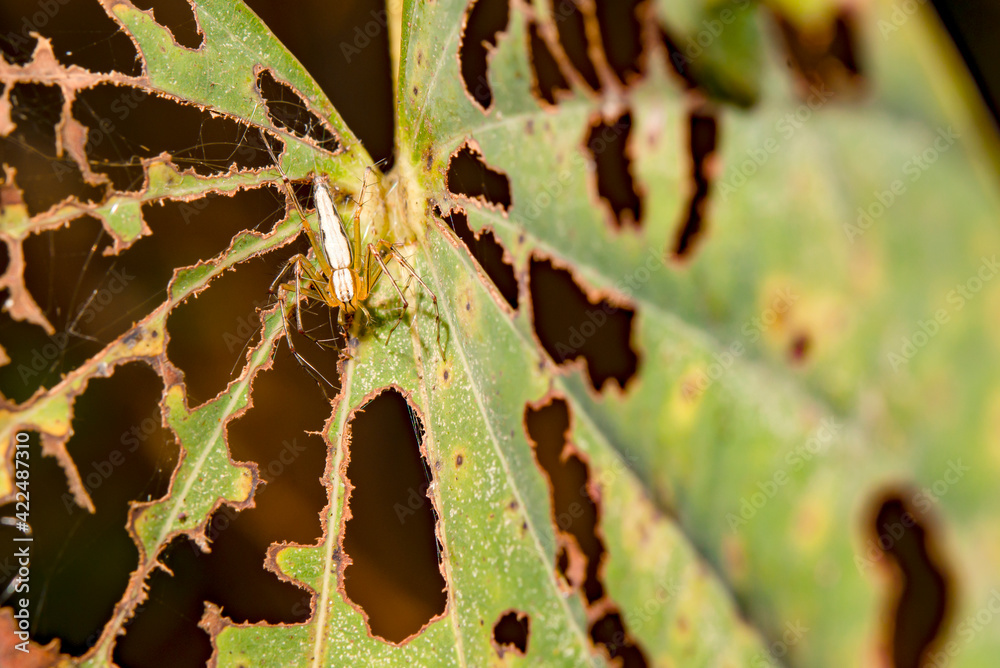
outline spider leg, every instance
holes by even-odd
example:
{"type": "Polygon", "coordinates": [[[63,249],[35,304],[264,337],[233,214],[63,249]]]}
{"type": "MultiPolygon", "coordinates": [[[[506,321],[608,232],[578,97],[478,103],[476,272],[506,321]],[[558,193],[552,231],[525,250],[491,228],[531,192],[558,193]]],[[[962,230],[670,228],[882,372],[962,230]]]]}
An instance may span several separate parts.
{"type": "Polygon", "coordinates": [[[299,254],[289,259],[282,267],[281,271],[277,275],[269,288],[269,292],[273,294],[277,291],[277,288],[282,278],[288,270],[291,265],[299,260],[300,257],[305,257],[299,254]]]}
{"type": "Polygon", "coordinates": [[[297,297],[295,306],[296,316],[296,325],[300,334],[304,333],[304,327],[301,318],[301,298],[302,290],[301,286],[302,264],[301,262],[297,262],[295,266],[294,277],[295,275],[295,293],[297,297]]]}
{"type": "MultiPolygon", "coordinates": [[[[345,306],[331,295],[309,285],[313,280],[306,276],[298,287],[292,283],[285,283],[280,287],[288,292],[298,292],[299,296],[309,301],[313,301],[325,304],[329,309],[338,308],[343,314],[345,306]]],[[[304,331],[300,330],[299,334],[302,334],[321,347],[332,347],[324,344],[336,340],[335,338],[319,340],[310,335],[308,331],[304,331]]],[[[348,333],[345,326],[338,317],[337,325],[346,339],[348,333]]],[[[332,330],[332,318],[330,321],[332,330]]]]}
{"type": "MultiPolygon", "coordinates": [[[[285,337],[291,353],[299,363],[314,380],[319,384],[322,390],[324,383],[331,388],[337,387],[328,379],[310,362],[300,353],[296,350],[293,343],[287,327],[287,318],[283,318],[283,323],[285,330],[285,337]]],[[[315,338],[304,332],[303,335],[318,345],[321,345],[315,338]]],[[[329,395],[323,390],[325,396],[329,399],[329,395]]]]}
{"type": "MultiPolygon", "coordinates": [[[[431,297],[433,305],[435,309],[437,326],[437,343],[440,348],[440,317],[437,296],[427,285],[398,250],[397,244],[390,243],[384,240],[380,240],[378,244],[384,246],[390,255],[396,259],[407,271],[423,288],[431,297]]],[[[377,252],[372,253],[378,260],[385,272],[385,266],[377,252]]],[[[393,279],[393,284],[397,291],[400,292],[393,279]]],[[[404,308],[408,303],[403,298],[404,308]]]]}
{"type": "MultiPolygon", "coordinates": [[[[375,281],[382,274],[387,275],[391,283],[397,294],[403,303],[399,316],[390,331],[386,340],[387,345],[393,333],[401,321],[408,307],[408,302],[399,287],[395,280],[389,272],[383,259],[377,251],[374,243],[369,243],[367,249],[371,257],[375,259],[381,269],[379,276],[376,276],[375,281]]],[[[373,286],[369,285],[369,289],[373,286]]]]}
{"type": "MultiPolygon", "coordinates": [[[[284,337],[289,347],[290,352],[295,358],[318,383],[321,380],[331,387],[335,386],[327,379],[303,356],[296,350],[288,328],[289,310],[287,303],[287,295],[292,291],[289,284],[284,284],[279,287],[278,296],[279,306],[284,334],[284,337]]],[[[297,309],[300,296],[302,295],[296,294],[295,303],[297,309]]]]}
{"type": "MultiPolygon", "coordinates": [[[[293,272],[295,275],[296,285],[298,284],[300,268],[304,266],[308,266],[308,260],[303,254],[297,254],[288,260],[270,286],[269,290],[273,295],[278,288],[290,291],[290,284],[283,284],[279,286],[280,281],[287,271],[289,267],[293,267],[293,272]]],[[[294,292],[298,293],[297,287],[294,292]]],[[[296,299],[296,308],[298,303],[296,299]]]]}

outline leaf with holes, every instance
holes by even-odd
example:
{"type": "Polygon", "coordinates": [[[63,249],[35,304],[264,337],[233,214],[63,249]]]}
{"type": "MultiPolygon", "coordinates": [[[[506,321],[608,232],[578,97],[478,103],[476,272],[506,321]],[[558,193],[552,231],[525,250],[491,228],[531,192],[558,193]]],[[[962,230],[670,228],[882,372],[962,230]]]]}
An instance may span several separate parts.
{"type": "MultiPolygon", "coordinates": [[[[315,82],[255,14],[237,2],[202,0],[171,30],[128,3],[101,3],[108,21],[132,42],[140,66],[132,73],[64,64],[44,36],[22,62],[2,64],[4,135],[28,143],[23,99],[58,92],[50,162],[74,175],[77,190],[56,196],[32,191],[29,158],[4,166],[2,233],[8,252],[6,311],[17,326],[6,345],[0,493],[13,502],[21,451],[57,458],[67,505],[101,513],[104,484],[127,458],[114,449],[88,467],[78,453],[81,401],[137,364],[153,369],[162,385],[156,417],[118,439],[139,448],[158,423],[177,444],[178,458],[161,494],[134,495],[125,522],[138,559],[94,638],[69,662],[107,665],[128,656],[124,643],[143,632],[142,604],[155,605],[161,574],[181,571],[178,545],[225,554],[237,524],[264,515],[285,471],[306,455],[293,436],[327,445],[322,511],[312,541],[283,533],[248,551],[267,577],[303,591],[295,613],[278,620],[206,594],[194,602],[215,661],[228,665],[581,665],[619,660],[623,665],[987,665],[1000,648],[993,617],[1000,578],[995,493],[998,392],[991,370],[1000,354],[990,327],[997,315],[996,142],[963,72],[924,8],[911,15],[886,1],[848,10],[826,2],[408,2],[377,13],[338,52],[348,64],[376,33],[387,32],[394,73],[394,164],[372,177],[369,155],[315,82]],[[204,223],[198,234],[184,233],[156,294],[113,318],[114,300],[76,271],[74,293],[90,294],[83,309],[51,309],[32,288],[36,242],[65,226],[111,239],[83,246],[84,265],[136,258],[171,211],[176,221],[204,223]],[[352,318],[326,312],[330,294],[303,253],[301,187],[315,174],[328,180],[349,236],[386,244],[354,248],[370,270],[386,272],[352,318]],[[119,109],[155,109],[197,129],[196,150],[142,134],[145,128],[86,122],[119,109]],[[205,211],[260,194],[278,213],[229,232],[205,211]],[[287,425],[293,440],[269,455],[242,456],[243,439],[269,440],[253,420],[287,425]],[[199,369],[219,340],[243,367],[213,383],[199,369]],[[338,350],[314,334],[293,356],[276,351],[298,339],[296,310],[317,318],[338,350]],[[370,566],[393,553],[432,564],[420,578],[370,566]],[[376,436],[391,421],[414,435],[394,451],[376,436]],[[285,362],[302,367],[297,387],[268,385],[285,362]],[[310,402],[322,405],[323,427],[291,427],[310,402]],[[260,274],[254,295],[227,287],[234,274],[260,274]],[[185,317],[204,328],[186,362],[185,317]],[[266,288],[291,265],[293,278],[269,301],[266,288]],[[233,324],[227,302],[255,305],[233,324]],[[407,465],[427,473],[400,484],[407,465]],[[380,485],[398,496],[371,502],[380,485]]],[[[291,525],[304,506],[294,494],[275,512],[291,525]]],[[[122,295],[130,295],[132,275],[108,263],[122,295]]]]}

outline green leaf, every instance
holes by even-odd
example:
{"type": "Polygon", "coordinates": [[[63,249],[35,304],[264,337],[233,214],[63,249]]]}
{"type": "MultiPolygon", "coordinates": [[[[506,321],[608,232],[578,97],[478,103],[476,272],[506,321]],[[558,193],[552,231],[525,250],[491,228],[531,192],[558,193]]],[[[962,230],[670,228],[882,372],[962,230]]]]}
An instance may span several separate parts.
{"type": "MultiPolygon", "coordinates": [[[[112,81],[169,97],[245,124],[283,145],[279,166],[206,176],[181,170],[165,155],[143,161],[145,182],[136,192],[110,192],[97,204],[69,200],[28,220],[19,195],[0,214],[0,231],[16,259],[27,236],[92,214],[102,221],[120,253],[149,231],[142,204],[250,189],[323,173],[343,199],[359,201],[363,217],[347,220],[398,248],[422,283],[396,261],[364,304],[372,318],[355,318],[339,365],[340,385],[323,432],[328,448],[321,538],[315,545],[273,544],[266,568],[311,592],[311,615],[305,624],[236,623],[209,602],[201,622],[222,665],[578,665],[608,663],[608,653],[630,648],[654,665],[884,665],[902,575],[873,527],[882,500],[897,496],[923,529],[900,534],[928,541],[924,560],[947,581],[948,615],[931,646],[961,666],[985,666],[1000,649],[1000,630],[981,619],[1000,585],[996,481],[1000,396],[995,378],[997,299],[996,144],[965,74],[923,10],[885,34],[894,6],[883,2],[855,10],[864,92],[793,78],[775,15],[802,29],[829,28],[837,13],[832,3],[738,3],[664,1],[645,6],[641,23],[671,35],[699,89],[687,90],[659,36],[646,42],[642,75],[625,84],[606,66],[599,43],[590,45],[603,86],[598,92],[578,85],[552,107],[533,94],[528,23],[534,20],[570,81],[580,81],[556,41],[556,18],[547,3],[515,3],[486,60],[492,105],[484,110],[467,91],[460,62],[467,2],[407,2],[387,19],[397,55],[395,165],[364,195],[359,191],[371,159],[312,78],[250,10],[235,1],[200,0],[194,11],[205,41],[200,49],[182,48],[150,14],[121,3],[108,10],[140,52],[142,75],[132,78],[89,73],[91,85],[112,81]],[[367,614],[345,595],[342,537],[352,498],[347,474],[353,417],[388,387],[403,393],[421,422],[447,607],[410,638],[392,643],[372,633],[367,614]],[[591,304],[576,332],[625,312],[638,368],[626,380],[596,387],[587,361],[554,360],[540,330],[532,266],[545,261],[568,272],[591,304]],[[603,595],[592,601],[563,559],[590,558],[556,515],[555,490],[528,417],[545,406],[564,406],[568,422],[560,457],[586,476],[578,497],[597,509],[592,537],[603,555],[595,572],[603,595]],[[641,207],[638,224],[616,226],[589,138],[600,122],[627,146],[624,163],[641,207]],[[329,152],[272,120],[255,81],[263,68],[294,90],[336,135],[339,149],[329,152]],[[518,308],[509,305],[449,222],[464,213],[474,234],[493,233],[519,282],[518,308]],[[510,199],[462,192],[450,170],[464,148],[509,185],[510,199]],[[531,620],[524,657],[498,653],[491,626],[512,610],[531,620]],[[697,242],[680,257],[672,250],[696,198],[698,170],[708,185],[697,242]],[[718,125],[717,147],[702,162],[691,153],[691,118],[700,114],[718,125]],[[598,623],[617,614],[624,637],[600,643],[598,623]],[[400,323],[396,284],[410,303],[400,323]]],[[[37,429],[58,460],[79,504],[94,509],[68,450],[74,402],[90,381],[134,360],[150,365],[164,381],[161,408],[182,452],[165,497],[132,505],[128,527],[140,560],[97,643],[73,665],[111,665],[115,642],[144,599],[148,580],[172,540],[183,535],[207,550],[209,517],[223,505],[249,513],[259,491],[256,464],[233,461],[226,427],[253,407],[255,376],[270,368],[295,304],[284,301],[261,311],[246,367],[220,394],[196,406],[169,356],[167,318],[180,304],[205,292],[227,270],[291,242],[305,223],[292,204],[269,232],[242,231],[221,254],[175,269],[163,302],[88,361],[19,405],[5,401],[0,412],[0,455],[11,456],[16,431],[37,429]]],[[[49,325],[23,286],[23,268],[13,261],[5,276],[11,316],[49,325]]],[[[589,36],[601,35],[598,17],[583,9],[589,36]]],[[[0,475],[0,494],[14,498],[9,469],[0,475]]],[[[32,81],[41,76],[29,65],[9,75],[32,81]]]]}

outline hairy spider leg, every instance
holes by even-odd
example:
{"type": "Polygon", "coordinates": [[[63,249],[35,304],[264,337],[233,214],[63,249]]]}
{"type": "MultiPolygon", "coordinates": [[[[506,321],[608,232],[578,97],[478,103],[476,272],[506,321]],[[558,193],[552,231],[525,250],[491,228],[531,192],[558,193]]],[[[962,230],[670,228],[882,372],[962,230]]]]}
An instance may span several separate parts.
{"type": "MultiPolygon", "coordinates": [[[[388,255],[392,256],[411,276],[417,280],[424,289],[431,297],[435,309],[437,325],[437,343],[440,347],[440,316],[436,294],[431,290],[403,256],[394,244],[380,238],[378,241],[367,245],[368,254],[376,260],[380,268],[379,274],[388,273],[387,267],[381,254],[378,249],[378,245],[384,247],[388,255]]],[[[387,338],[387,343],[391,336],[402,320],[403,316],[410,305],[390,273],[389,277],[396,292],[403,303],[400,313],[387,338]]]]}

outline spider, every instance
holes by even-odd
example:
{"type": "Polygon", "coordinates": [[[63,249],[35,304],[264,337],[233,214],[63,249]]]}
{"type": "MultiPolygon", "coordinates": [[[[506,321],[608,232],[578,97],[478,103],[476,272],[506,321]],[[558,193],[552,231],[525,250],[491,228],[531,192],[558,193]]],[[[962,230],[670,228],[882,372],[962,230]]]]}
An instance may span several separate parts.
{"type": "Polygon", "coordinates": [[[291,188],[288,179],[282,175],[288,193],[303,220],[303,228],[309,240],[312,258],[300,253],[289,259],[271,286],[271,293],[277,292],[281,310],[286,339],[293,354],[312,369],[317,371],[296,352],[288,331],[287,299],[291,294],[295,305],[298,333],[305,334],[301,317],[300,298],[304,297],[339,309],[338,322],[346,334],[356,312],[360,310],[370,322],[371,316],[364,304],[383,274],[387,275],[402,303],[400,314],[386,339],[387,343],[400,323],[409,304],[398,284],[388,271],[387,262],[393,258],[430,294],[437,318],[440,323],[437,298],[398,250],[397,245],[382,239],[366,243],[361,232],[360,214],[369,177],[374,168],[369,166],[365,172],[361,194],[352,216],[353,240],[349,237],[345,223],[335,205],[328,184],[318,175],[314,175],[312,183],[313,196],[318,218],[318,229],[314,230],[291,188]],[[291,267],[294,277],[293,281],[281,283],[282,278],[291,267]]]}

